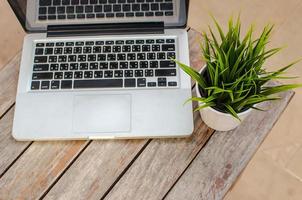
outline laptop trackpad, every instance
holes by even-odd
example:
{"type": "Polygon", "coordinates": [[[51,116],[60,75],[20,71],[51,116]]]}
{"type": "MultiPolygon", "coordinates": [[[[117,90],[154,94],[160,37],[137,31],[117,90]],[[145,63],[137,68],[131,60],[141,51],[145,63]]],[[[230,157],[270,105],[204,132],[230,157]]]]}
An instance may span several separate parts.
{"type": "Polygon", "coordinates": [[[73,109],[74,109],[73,116],[73,131],[83,133],[94,133],[125,132],[130,131],[131,121],[131,95],[87,95],[83,96],[74,96],[73,109]]]}

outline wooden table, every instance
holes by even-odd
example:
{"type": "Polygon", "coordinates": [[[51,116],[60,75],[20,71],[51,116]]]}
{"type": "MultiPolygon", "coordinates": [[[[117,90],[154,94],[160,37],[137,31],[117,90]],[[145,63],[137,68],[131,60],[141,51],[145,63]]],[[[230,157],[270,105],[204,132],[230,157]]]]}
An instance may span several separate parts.
{"type": "MultiPolygon", "coordinates": [[[[281,94],[282,100],[264,104],[264,108],[270,108],[267,112],[254,111],[237,129],[227,132],[214,132],[203,123],[198,113],[194,114],[195,129],[191,137],[184,139],[155,139],[133,140],[81,141],[25,142],[17,142],[12,138],[11,133],[14,111],[14,107],[20,59],[20,52],[0,72],[0,200],[17,199],[126,199],[134,200],[153,199],[189,200],[194,199],[222,199],[247,164],[288,104],[294,93],[292,91],[281,94]]],[[[189,33],[191,65],[197,69],[204,65],[200,59],[199,42],[200,34],[191,29],[189,33]]]]}

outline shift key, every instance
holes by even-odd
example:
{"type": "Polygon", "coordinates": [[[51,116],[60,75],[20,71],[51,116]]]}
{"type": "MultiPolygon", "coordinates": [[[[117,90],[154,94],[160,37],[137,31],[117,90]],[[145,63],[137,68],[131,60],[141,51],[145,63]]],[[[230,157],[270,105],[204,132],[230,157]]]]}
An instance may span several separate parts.
{"type": "Polygon", "coordinates": [[[156,70],[155,71],[155,76],[176,76],[176,69],[158,69],[156,70]]]}
{"type": "Polygon", "coordinates": [[[160,68],[175,68],[176,66],[175,62],[171,61],[160,61],[160,68]]]}
{"type": "Polygon", "coordinates": [[[175,51],[175,45],[173,44],[166,44],[162,45],[162,51],[175,51]]]}
{"type": "Polygon", "coordinates": [[[38,80],[51,79],[53,78],[53,73],[52,72],[48,72],[46,73],[33,73],[32,79],[34,80],[38,80]]]}

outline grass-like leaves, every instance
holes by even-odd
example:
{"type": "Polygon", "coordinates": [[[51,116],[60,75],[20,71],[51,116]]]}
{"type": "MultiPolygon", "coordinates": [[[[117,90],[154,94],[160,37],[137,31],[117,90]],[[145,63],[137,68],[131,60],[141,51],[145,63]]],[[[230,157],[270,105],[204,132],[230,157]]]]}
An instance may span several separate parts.
{"type": "Polygon", "coordinates": [[[296,61],[276,71],[271,72],[267,72],[263,66],[266,60],[280,51],[282,48],[265,49],[268,43],[273,29],[273,25],[267,25],[263,30],[261,34],[257,39],[253,39],[253,26],[251,26],[245,36],[241,39],[241,27],[240,18],[238,17],[235,23],[231,17],[228,26],[228,32],[224,33],[221,27],[213,16],[214,23],[219,35],[217,38],[209,26],[209,34],[203,32],[203,41],[201,45],[202,54],[207,66],[206,70],[204,74],[200,74],[192,68],[175,60],[174,60],[184,72],[191,76],[191,78],[197,82],[199,87],[203,90],[204,97],[200,98],[193,97],[190,101],[200,101],[204,103],[202,106],[196,109],[197,110],[210,106],[220,111],[228,113],[238,119],[238,113],[242,112],[250,108],[260,110],[254,106],[261,102],[277,100],[280,99],[275,94],[302,86],[301,84],[290,84],[274,86],[270,86],[265,83],[271,80],[293,78],[284,76],[284,72],[298,62],[296,61]]]}

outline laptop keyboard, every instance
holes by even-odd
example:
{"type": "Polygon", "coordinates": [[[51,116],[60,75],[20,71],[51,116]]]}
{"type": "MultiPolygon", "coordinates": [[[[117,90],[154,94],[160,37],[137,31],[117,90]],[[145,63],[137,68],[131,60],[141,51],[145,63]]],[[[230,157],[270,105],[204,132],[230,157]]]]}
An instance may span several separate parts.
{"type": "Polygon", "coordinates": [[[75,19],[108,18],[120,18],[143,17],[150,17],[173,16],[173,0],[39,0],[39,12],[38,19],[42,21],[47,20],[59,20],[66,19],[70,20],[75,19]]]}
{"type": "Polygon", "coordinates": [[[176,58],[176,42],[174,38],[157,38],[153,39],[100,40],[64,41],[66,42],[59,41],[35,42],[33,71],[30,90],[50,90],[73,89],[106,88],[151,88],[158,87],[171,88],[178,86],[178,74],[175,63],[169,59],[176,58]]]}

